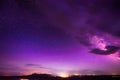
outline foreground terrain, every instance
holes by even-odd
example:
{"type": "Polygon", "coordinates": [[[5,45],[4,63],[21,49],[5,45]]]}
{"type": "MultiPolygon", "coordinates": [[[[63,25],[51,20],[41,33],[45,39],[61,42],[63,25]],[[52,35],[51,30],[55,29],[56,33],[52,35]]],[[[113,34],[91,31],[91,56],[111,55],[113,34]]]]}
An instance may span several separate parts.
{"type": "Polygon", "coordinates": [[[62,78],[57,76],[53,76],[45,74],[31,74],[33,75],[23,76],[0,76],[0,80],[112,80],[110,79],[114,80],[118,79],[119,80],[120,76],[116,75],[117,76],[107,75],[102,76],[104,75],[100,76],[84,76],[86,75],[82,76],[71,76],[67,78],[62,78]]]}

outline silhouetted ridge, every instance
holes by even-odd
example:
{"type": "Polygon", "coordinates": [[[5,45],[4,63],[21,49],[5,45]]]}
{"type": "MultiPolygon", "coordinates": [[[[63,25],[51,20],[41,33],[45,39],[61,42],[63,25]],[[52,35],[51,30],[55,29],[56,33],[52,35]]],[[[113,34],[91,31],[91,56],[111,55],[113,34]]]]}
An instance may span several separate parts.
{"type": "Polygon", "coordinates": [[[0,76],[0,80],[19,80],[23,79],[34,80],[112,80],[110,79],[114,80],[112,79],[117,80],[117,79],[120,80],[120,76],[119,76],[115,75],[117,76],[108,75],[102,76],[98,75],[97,77],[97,75],[91,76],[84,75],[80,76],[76,76],[74,75],[67,78],[63,78],[55,76],[53,76],[49,74],[36,74],[36,73],[26,76],[0,76]]]}

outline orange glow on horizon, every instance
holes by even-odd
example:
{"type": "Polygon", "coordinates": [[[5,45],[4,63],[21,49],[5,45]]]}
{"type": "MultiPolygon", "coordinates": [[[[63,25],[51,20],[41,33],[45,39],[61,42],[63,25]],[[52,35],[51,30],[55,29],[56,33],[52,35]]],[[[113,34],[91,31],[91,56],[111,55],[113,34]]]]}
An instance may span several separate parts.
{"type": "Polygon", "coordinates": [[[24,74],[22,75],[30,75],[35,73],[40,74],[51,74],[49,71],[45,70],[30,70],[22,73],[24,74]]]}
{"type": "Polygon", "coordinates": [[[28,79],[19,79],[22,80],[30,80],[28,79]]]}
{"type": "Polygon", "coordinates": [[[69,74],[65,73],[61,73],[57,75],[61,77],[63,78],[65,78],[69,77],[69,74]]]}

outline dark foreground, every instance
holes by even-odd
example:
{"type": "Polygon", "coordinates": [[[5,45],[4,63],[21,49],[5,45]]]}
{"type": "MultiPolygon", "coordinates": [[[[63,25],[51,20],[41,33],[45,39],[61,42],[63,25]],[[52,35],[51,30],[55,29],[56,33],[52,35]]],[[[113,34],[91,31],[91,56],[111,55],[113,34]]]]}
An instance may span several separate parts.
{"type": "Polygon", "coordinates": [[[68,78],[64,78],[52,76],[51,75],[41,74],[40,75],[36,74],[38,75],[34,74],[33,75],[25,76],[0,76],[0,80],[120,80],[120,76],[118,75],[114,76],[110,75],[100,76],[72,76],[68,78]]]}

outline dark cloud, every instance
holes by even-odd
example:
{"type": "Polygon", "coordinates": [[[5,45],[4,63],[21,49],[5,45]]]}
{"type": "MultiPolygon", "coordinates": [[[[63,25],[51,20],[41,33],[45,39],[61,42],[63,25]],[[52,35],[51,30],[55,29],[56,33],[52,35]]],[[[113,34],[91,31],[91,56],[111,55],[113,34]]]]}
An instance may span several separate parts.
{"type": "Polygon", "coordinates": [[[16,3],[20,10],[21,8],[23,11],[27,11],[28,13],[33,15],[44,16],[44,15],[41,10],[41,8],[36,5],[36,0],[15,0],[15,5],[16,3]]]}
{"type": "Polygon", "coordinates": [[[55,72],[64,71],[66,70],[60,69],[56,69],[49,67],[45,67],[39,64],[26,64],[25,67],[27,67],[35,69],[41,69],[50,71],[54,73],[55,72]]]}
{"type": "Polygon", "coordinates": [[[86,69],[79,72],[83,74],[83,75],[90,74],[100,75],[104,75],[109,74],[108,72],[101,70],[92,70],[86,69]]]}
{"type": "Polygon", "coordinates": [[[27,64],[24,66],[31,67],[41,67],[41,65],[39,64],[27,64]]]}
{"type": "Polygon", "coordinates": [[[112,13],[116,13],[119,14],[120,12],[120,0],[112,0],[111,3],[110,5],[109,3],[109,7],[112,12],[112,13]]]}
{"type": "Polygon", "coordinates": [[[39,64],[26,64],[25,67],[34,68],[38,69],[36,68],[41,69],[45,69],[50,70],[52,68],[48,68],[43,66],[39,64]]]}
{"type": "Polygon", "coordinates": [[[108,72],[99,70],[97,70],[92,72],[95,74],[98,75],[103,75],[110,74],[108,72]]]}
{"type": "Polygon", "coordinates": [[[89,46],[93,45],[89,42],[89,38],[88,40],[85,36],[80,36],[78,37],[74,37],[76,38],[76,42],[77,41],[81,44],[85,46],[89,46]]]}
{"type": "MultiPolygon", "coordinates": [[[[92,27],[95,27],[99,30],[110,34],[114,36],[120,37],[120,28],[119,27],[120,23],[119,25],[120,21],[120,1],[118,0],[110,0],[108,1],[109,0],[105,1],[107,3],[103,5],[106,7],[102,8],[106,10],[107,11],[102,11],[100,12],[98,17],[99,21],[100,22],[96,22],[96,25],[92,27]]],[[[102,7],[102,4],[101,5],[102,7]]]]}
{"type": "Polygon", "coordinates": [[[9,65],[5,64],[0,64],[1,65],[0,68],[0,75],[20,75],[24,72],[29,70],[28,69],[18,66],[16,66],[17,64],[16,65],[8,64],[9,65]]]}
{"type": "Polygon", "coordinates": [[[120,48],[115,46],[106,46],[107,51],[106,49],[105,51],[103,50],[97,49],[97,48],[90,51],[92,53],[103,55],[106,55],[113,54],[119,50],[120,48]]]}
{"type": "Polygon", "coordinates": [[[24,66],[38,66],[40,65],[34,64],[27,64],[24,66]]]}

